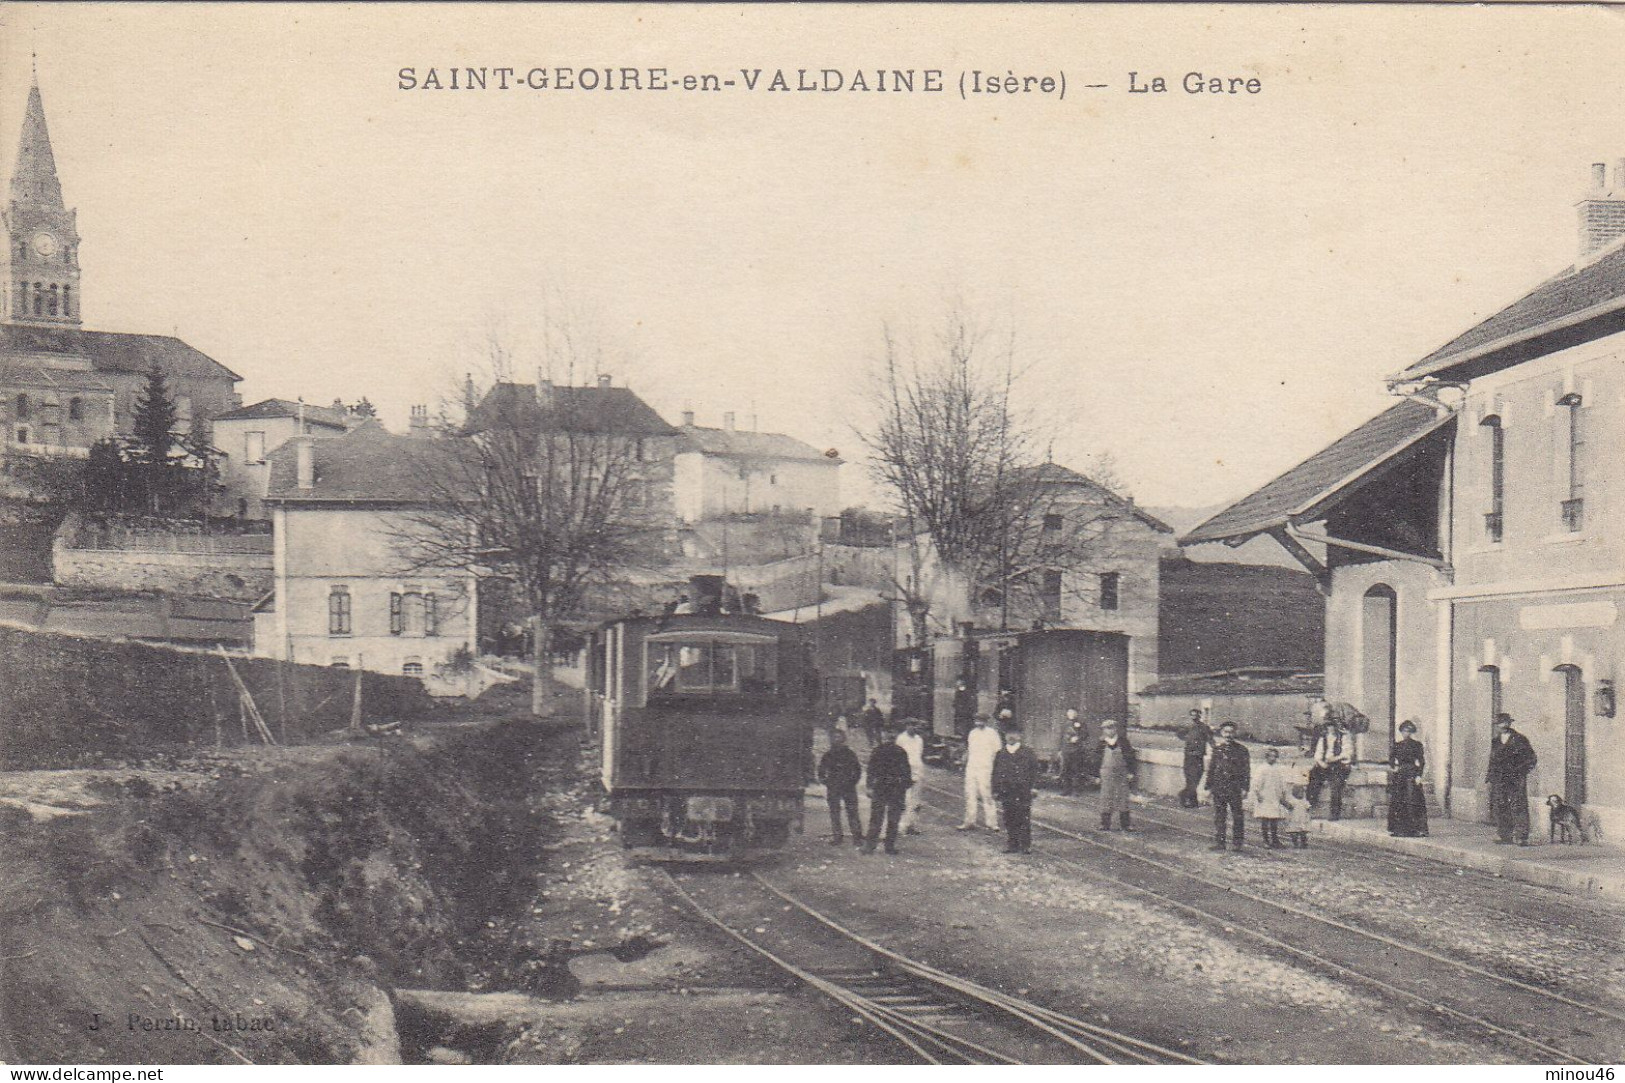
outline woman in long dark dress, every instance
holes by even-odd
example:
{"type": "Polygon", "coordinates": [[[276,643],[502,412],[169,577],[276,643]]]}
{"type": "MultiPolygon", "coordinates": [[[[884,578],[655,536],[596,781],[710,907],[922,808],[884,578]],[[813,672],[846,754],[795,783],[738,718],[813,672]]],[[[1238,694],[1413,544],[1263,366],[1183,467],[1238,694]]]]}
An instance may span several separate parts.
{"type": "Polygon", "coordinates": [[[1414,737],[1417,728],[1414,722],[1407,720],[1398,727],[1403,738],[1394,744],[1391,755],[1388,785],[1388,833],[1398,837],[1425,837],[1428,833],[1425,795],[1421,781],[1425,765],[1423,744],[1414,737]]]}

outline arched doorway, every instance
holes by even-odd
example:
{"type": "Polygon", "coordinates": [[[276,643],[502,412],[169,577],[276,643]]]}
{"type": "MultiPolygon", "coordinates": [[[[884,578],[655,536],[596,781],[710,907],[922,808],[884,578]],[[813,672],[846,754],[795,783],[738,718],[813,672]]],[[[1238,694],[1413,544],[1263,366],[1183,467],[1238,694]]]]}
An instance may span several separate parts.
{"type": "Polygon", "coordinates": [[[1387,741],[1383,747],[1364,749],[1366,759],[1385,759],[1395,737],[1396,716],[1397,624],[1397,596],[1392,588],[1384,584],[1377,584],[1368,589],[1362,600],[1361,617],[1362,671],[1362,702],[1358,705],[1372,721],[1372,735],[1387,741]]]}
{"type": "Polygon", "coordinates": [[[1565,704],[1564,717],[1564,800],[1578,808],[1586,802],[1586,697],[1584,677],[1578,666],[1560,665],[1553,670],[1563,675],[1565,704]]]}

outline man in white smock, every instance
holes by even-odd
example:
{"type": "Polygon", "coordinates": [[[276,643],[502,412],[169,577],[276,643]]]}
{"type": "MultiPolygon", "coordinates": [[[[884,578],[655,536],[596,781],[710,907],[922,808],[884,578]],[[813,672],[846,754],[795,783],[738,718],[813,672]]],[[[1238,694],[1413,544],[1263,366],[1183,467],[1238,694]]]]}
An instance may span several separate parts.
{"type": "Polygon", "coordinates": [[[905,796],[903,813],[900,819],[900,827],[904,834],[915,835],[920,833],[916,825],[922,803],[925,774],[924,748],[925,744],[918,720],[911,718],[906,721],[904,733],[896,737],[896,744],[904,750],[907,756],[913,781],[905,796]]]}
{"type": "Polygon", "coordinates": [[[958,830],[969,830],[974,826],[979,802],[984,826],[991,830],[998,830],[998,814],[993,795],[992,782],[994,759],[1003,745],[1002,737],[986,715],[979,715],[975,726],[967,736],[967,749],[964,786],[965,804],[964,819],[958,830]]]}

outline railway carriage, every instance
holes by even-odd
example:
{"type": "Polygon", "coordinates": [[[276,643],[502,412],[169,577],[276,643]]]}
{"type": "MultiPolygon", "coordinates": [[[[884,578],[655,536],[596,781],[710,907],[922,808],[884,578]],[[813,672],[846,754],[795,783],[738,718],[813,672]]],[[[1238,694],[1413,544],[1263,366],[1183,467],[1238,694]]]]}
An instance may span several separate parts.
{"type": "Polygon", "coordinates": [[[804,788],[809,780],[818,685],[808,646],[797,627],[757,616],[688,614],[659,617],[632,617],[608,623],[594,636],[592,670],[602,781],[625,847],[640,857],[661,860],[727,861],[759,856],[783,846],[802,825],[804,788]]]}

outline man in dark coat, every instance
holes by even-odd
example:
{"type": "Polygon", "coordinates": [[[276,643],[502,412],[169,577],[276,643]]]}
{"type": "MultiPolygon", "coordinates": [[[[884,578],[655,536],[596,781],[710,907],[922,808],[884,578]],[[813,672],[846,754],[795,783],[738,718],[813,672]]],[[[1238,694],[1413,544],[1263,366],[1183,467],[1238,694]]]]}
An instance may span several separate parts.
{"type": "Polygon", "coordinates": [[[1496,734],[1492,741],[1486,778],[1489,788],[1489,803],[1497,831],[1497,843],[1527,845],[1530,829],[1526,779],[1538,760],[1526,736],[1514,730],[1514,718],[1504,712],[1496,718],[1496,734]]]}
{"type": "Polygon", "coordinates": [[[1205,722],[1202,708],[1193,708],[1190,712],[1190,722],[1184,734],[1183,765],[1185,788],[1178,794],[1181,807],[1194,808],[1200,805],[1197,789],[1203,776],[1206,756],[1213,741],[1213,732],[1205,722]]]}
{"type": "Polygon", "coordinates": [[[1023,736],[1020,728],[1012,727],[1004,731],[1004,747],[995,755],[992,784],[993,793],[1002,806],[1007,832],[1006,853],[1031,853],[1030,815],[1040,769],[1038,761],[1032,750],[1023,746],[1023,736]]]}
{"type": "Polygon", "coordinates": [[[1061,745],[1061,764],[1060,793],[1064,796],[1074,795],[1080,787],[1088,772],[1089,760],[1085,726],[1076,709],[1067,707],[1062,730],[1061,745]]]}
{"type": "Polygon", "coordinates": [[[843,805],[854,844],[862,845],[864,836],[859,811],[857,788],[862,776],[862,766],[857,756],[847,744],[845,730],[831,729],[830,746],[821,759],[817,769],[817,780],[825,785],[832,832],[830,845],[843,843],[842,818],[843,805]]]}
{"type": "Polygon", "coordinates": [[[885,721],[885,717],[876,700],[871,698],[862,712],[860,720],[872,749],[879,744],[881,737],[881,731],[885,721]]]}
{"type": "Polygon", "coordinates": [[[1228,813],[1232,827],[1232,848],[1238,852],[1243,848],[1244,832],[1243,802],[1251,787],[1250,756],[1246,748],[1235,740],[1236,725],[1227,721],[1219,727],[1217,741],[1213,748],[1207,774],[1207,786],[1213,801],[1216,840],[1211,849],[1222,852],[1226,846],[1226,818],[1228,813]]]}
{"type": "Polygon", "coordinates": [[[913,782],[912,773],[906,752],[895,743],[896,727],[889,723],[883,723],[879,741],[871,753],[867,768],[868,788],[871,802],[868,832],[863,848],[865,853],[873,853],[881,836],[882,822],[885,826],[885,851],[889,854],[896,854],[896,841],[907,792],[913,782]]]}

